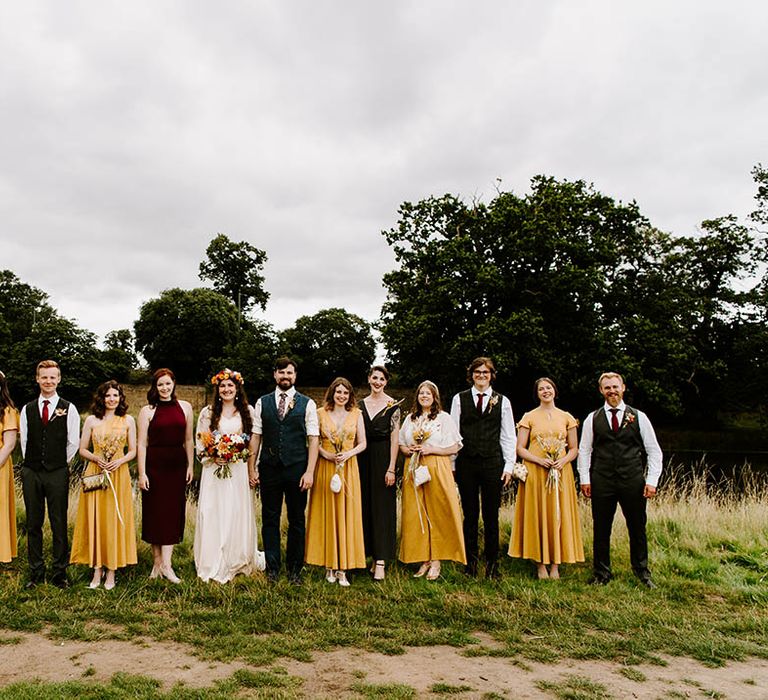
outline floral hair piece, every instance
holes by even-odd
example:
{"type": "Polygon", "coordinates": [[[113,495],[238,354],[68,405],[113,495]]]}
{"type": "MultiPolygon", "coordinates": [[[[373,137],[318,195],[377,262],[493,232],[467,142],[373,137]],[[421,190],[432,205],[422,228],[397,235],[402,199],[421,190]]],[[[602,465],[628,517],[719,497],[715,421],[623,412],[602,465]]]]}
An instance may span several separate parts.
{"type": "Polygon", "coordinates": [[[243,378],[240,372],[234,371],[226,368],[216,374],[211,379],[211,384],[216,385],[225,380],[231,380],[241,385],[243,384],[243,378]]]}

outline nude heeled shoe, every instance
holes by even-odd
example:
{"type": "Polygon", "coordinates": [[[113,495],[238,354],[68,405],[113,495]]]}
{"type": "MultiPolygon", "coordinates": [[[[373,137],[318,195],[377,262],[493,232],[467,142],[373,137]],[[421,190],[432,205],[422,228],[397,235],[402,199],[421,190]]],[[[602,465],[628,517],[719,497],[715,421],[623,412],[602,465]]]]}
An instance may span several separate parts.
{"type": "Polygon", "coordinates": [[[171,566],[161,567],[160,574],[172,583],[177,584],[181,583],[181,579],[176,575],[171,566]]]}
{"type": "Polygon", "coordinates": [[[439,560],[430,563],[429,569],[426,578],[429,581],[433,581],[437,580],[440,576],[441,572],[441,564],[439,560]]]}

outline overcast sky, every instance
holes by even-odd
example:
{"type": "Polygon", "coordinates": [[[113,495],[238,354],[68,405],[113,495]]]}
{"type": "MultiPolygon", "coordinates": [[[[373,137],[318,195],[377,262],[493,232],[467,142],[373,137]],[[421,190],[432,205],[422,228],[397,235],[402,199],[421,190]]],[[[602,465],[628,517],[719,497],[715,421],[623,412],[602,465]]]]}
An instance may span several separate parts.
{"type": "Polygon", "coordinates": [[[655,226],[674,233],[691,234],[703,218],[751,212],[755,188],[749,172],[758,161],[768,165],[768,92],[766,86],[768,2],[646,1],[366,1],[96,1],[25,0],[3,3],[0,13],[0,265],[48,293],[53,307],[97,334],[132,326],[141,304],[169,287],[199,287],[198,266],[210,239],[220,231],[236,241],[245,240],[267,251],[266,285],[271,297],[264,317],[280,329],[291,325],[298,316],[338,305],[374,321],[384,299],[380,276],[394,265],[381,231],[396,225],[398,204],[445,193],[490,201],[498,177],[502,189],[524,194],[533,174],[586,180],[616,199],[636,201],[655,226]]]}

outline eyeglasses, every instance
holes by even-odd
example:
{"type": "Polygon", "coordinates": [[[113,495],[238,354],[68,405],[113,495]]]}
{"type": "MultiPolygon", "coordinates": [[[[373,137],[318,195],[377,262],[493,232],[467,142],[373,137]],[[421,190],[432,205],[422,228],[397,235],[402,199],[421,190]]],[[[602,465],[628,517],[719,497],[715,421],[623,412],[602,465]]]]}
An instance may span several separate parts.
{"type": "Polygon", "coordinates": [[[473,374],[478,375],[489,375],[492,373],[488,370],[475,370],[474,369],[473,374]]]}

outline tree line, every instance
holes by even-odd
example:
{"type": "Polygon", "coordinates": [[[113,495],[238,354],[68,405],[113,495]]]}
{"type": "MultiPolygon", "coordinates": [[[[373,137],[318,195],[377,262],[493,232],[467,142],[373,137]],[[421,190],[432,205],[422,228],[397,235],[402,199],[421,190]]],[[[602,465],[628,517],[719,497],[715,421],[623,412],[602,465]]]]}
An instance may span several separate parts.
{"type": "Polygon", "coordinates": [[[138,376],[141,355],[149,367],[172,366],[181,382],[200,383],[224,364],[244,370],[252,393],[270,387],[272,361],[277,354],[290,353],[299,360],[303,385],[326,385],[339,374],[361,384],[375,354],[377,333],[397,382],[407,386],[429,377],[448,393],[463,387],[466,363],[477,355],[493,355],[500,370],[498,384],[520,407],[533,404],[529,392],[534,379],[545,374],[557,380],[565,406],[580,415],[595,403],[595,378],[606,368],[622,372],[633,392],[632,401],[664,421],[713,427],[731,413],[753,412],[765,417],[768,376],[764,349],[768,343],[768,252],[764,229],[768,221],[768,171],[759,164],[753,170],[756,208],[745,222],[730,214],[701,222],[697,235],[674,235],[655,228],[634,202],[619,202],[585,182],[535,176],[526,195],[498,190],[491,202],[465,201],[451,194],[400,204],[396,225],[382,233],[395,254],[396,266],[382,278],[387,298],[374,324],[337,307],[299,318],[292,328],[279,332],[257,315],[269,302],[263,271],[268,254],[247,242],[234,242],[222,233],[212,239],[199,268],[199,277],[211,287],[167,290],[143,304],[133,328],[112,331],[98,350],[94,334],[61,317],[50,305],[46,293],[22,282],[10,270],[0,271],[0,362],[20,398],[33,392],[34,365],[41,357],[54,356],[62,362],[69,396],[86,398],[97,382],[112,377],[125,381],[138,376]]]}

